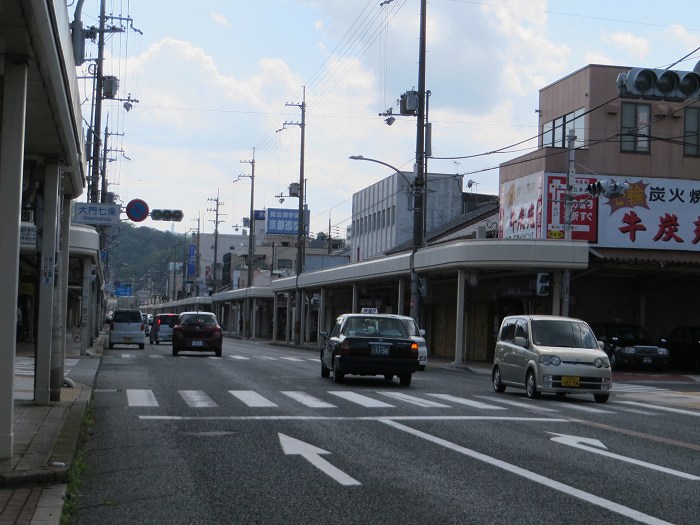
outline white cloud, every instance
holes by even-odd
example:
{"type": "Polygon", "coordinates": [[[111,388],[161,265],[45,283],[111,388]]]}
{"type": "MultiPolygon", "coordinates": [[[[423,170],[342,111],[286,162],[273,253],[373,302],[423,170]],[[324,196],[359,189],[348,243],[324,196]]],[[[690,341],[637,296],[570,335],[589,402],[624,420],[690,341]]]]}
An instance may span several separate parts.
{"type": "Polygon", "coordinates": [[[615,32],[602,35],[602,41],[606,44],[618,47],[622,49],[634,59],[643,59],[648,56],[650,49],[650,43],[648,39],[636,36],[628,32],[615,32]]]}
{"type": "Polygon", "coordinates": [[[216,24],[224,27],[228,27],[229,25],[228,19],[223,15],[218,13],[213,12],[209,12],[209,16],[216,24]]]}

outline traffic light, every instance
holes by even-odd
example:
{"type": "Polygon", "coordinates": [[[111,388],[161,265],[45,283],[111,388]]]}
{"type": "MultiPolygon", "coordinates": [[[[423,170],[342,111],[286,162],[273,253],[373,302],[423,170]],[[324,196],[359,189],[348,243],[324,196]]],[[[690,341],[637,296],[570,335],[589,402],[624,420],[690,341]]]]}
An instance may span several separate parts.
{"type": "Polygon", "coordinates": [[[550,281],[550,277],[549,273],[537,273],[536,291],[538,296],[549,296],[550,281]]]}
{"type": "Polygon", "coordinates": [[[607,180],[607,179],[587,184],[587,192],[594,197],[603,196],[610,199],[621,197],[629,188],[629,184],[625,182],[618,183],[612,179],[607,180]]]}
{"type": "Polygon", "coordinates": [[[700,99],[700,63],[691,71],[668,70],[660,69],[632,68],[627,72],[619,74],[616,82],[620,98],[640,98],[644,99],[674,101],[679,102],[688,99],[700,99]]]}
{"type": "Polygon", "coordinates": [[[184,215],[182,210],[158,209],[152,209],[150,215],[152,220],[161,221],[172,221],[179,222],[183,219],[184,215]]]}

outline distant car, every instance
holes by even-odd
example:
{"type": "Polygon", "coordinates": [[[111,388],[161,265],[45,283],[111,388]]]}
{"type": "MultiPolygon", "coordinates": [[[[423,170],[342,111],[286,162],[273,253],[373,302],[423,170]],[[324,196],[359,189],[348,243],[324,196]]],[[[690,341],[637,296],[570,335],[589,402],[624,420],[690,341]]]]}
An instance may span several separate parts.
{"type": "Polygon", "coordinates": [[[177,323],[173,328],[172,342],[173,346],[172,351],[173,356],[177,356],[179,352],[186,351],[213,351],[217,357],[221,357],[222,353],[222,329],[217,320],[215,314],[208,312],[184,312],[179,315],[177,323]]]}
{"type": "Polygon", "coordinates": [[[674,329],[667,341],[667,346],[670,353],[670,361],[672,366],[682,369],[696,370],[700,370],[700,326],[679,326],[674,329]]]}
{"type": "Polygon", "coordinates": [[[507,386],[525,389],[528,398],[536,398],[543,392],[554,393],[561,397],[566,394],[593,394],[595,402],[604,403],[608,400],[612,387],[612,377],[609,359],[596,340],[592,330],[584,321],[573,318],[545,315],[507,316],[502,322],[497,339],[492,370],[492,387],[497,392],[504,392],[507,386]]]}
{"type": "Polygon", "coordinates": [[[144,349],[145,345],[145,328],[142,314],[140,310],[130,309],[116,309],[113,313],[108,336],[108,346],[111,350],[115,344],[121,344],[138,345],[139,349],[144,349]]]}
{"type": "Polygon", "coordinates": [[[604,349],[608,355],[613,368],[634,367],[653,367],[659,369],[666,368],[669,362],[670,353],[663,339],[657,346],[643,327],[635,324],[625,323],[600,323],[592,325],[593,330],[598,340],[603,341],[605,345],[604,349]]]}
{"type": "Polygon", "coordinates": [[[417,323],[412,317],[395,315],[398,318],[404,323],[409,335],[418,345],[418,349],[419,361],[418,370],[421,371],[425,370],[427,363],[428,350],[425,338],[425,330],[419,328],[417,323]]]}
{"type": "Polygon", "coordinates": [[[395,316],[378,314],[344,314],[338,317],[334,326],[330,333],[320,332],[324,339],[320,350],[321,366],[321,377],[328,378],[333,371],[333,380],[337,383],[343,382],[346,374],[361,375],[384,375],[385,380],[390,381],[397,375],[402,386],[410,386],[412,375],[418,368],[418,344],[410,336],[403,322],[395,316]]]}
{"type": "Polygon", "coordinates": [[[174,313],[166,313],[162,314],[158,314],[154,317],[149,338],[151,344],[160,344],[160,342],[172,342],[173,328],[177,323],[179,315],[174,313]]]}

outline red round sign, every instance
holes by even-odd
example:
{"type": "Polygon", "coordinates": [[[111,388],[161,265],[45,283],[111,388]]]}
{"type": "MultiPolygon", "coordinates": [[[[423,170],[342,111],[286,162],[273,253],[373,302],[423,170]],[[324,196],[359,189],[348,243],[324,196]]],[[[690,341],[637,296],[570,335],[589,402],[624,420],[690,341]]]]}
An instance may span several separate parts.
{"type": "Polygon", "coordinates": [[[148,204],[144,201],[140,199],[133,199],[127,204],[126,209],[126,214],[129,219],[135,222],[141,222],[145,220],[149,215],[149,208],[148,204]]]}

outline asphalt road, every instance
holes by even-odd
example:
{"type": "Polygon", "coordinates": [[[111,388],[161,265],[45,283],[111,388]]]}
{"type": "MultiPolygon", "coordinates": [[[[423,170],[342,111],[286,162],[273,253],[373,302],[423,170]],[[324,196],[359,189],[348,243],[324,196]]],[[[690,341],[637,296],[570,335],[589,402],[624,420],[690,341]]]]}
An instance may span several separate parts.
{"type": "Polygon", "coordinates": [[[95,430],[88,441],[88,465],[77,524],[167,523],[172,524],[265,524],[357,523],[408,524],[660,523],[697,524],[700,513],[700,425],[700,384],[682,386],[689,403],[684,404],[672,396],[675,385],[619,384],[620,391],[605,405],[595,403],[591,396],[568,396],[563,402],[547,396],[529,401],[520,390],[493,393],[488,376],[434,367],[415,374],[410,388],[376,378],[347,377],[342,385],[320,377],[318,355],[308,351],[226,339],[223,359],[207,354],[183,354],[172,358],[170,345],[147,345],[145,352],[128,346],[106,351],[98,374],[95,396],[95,430]]]}

